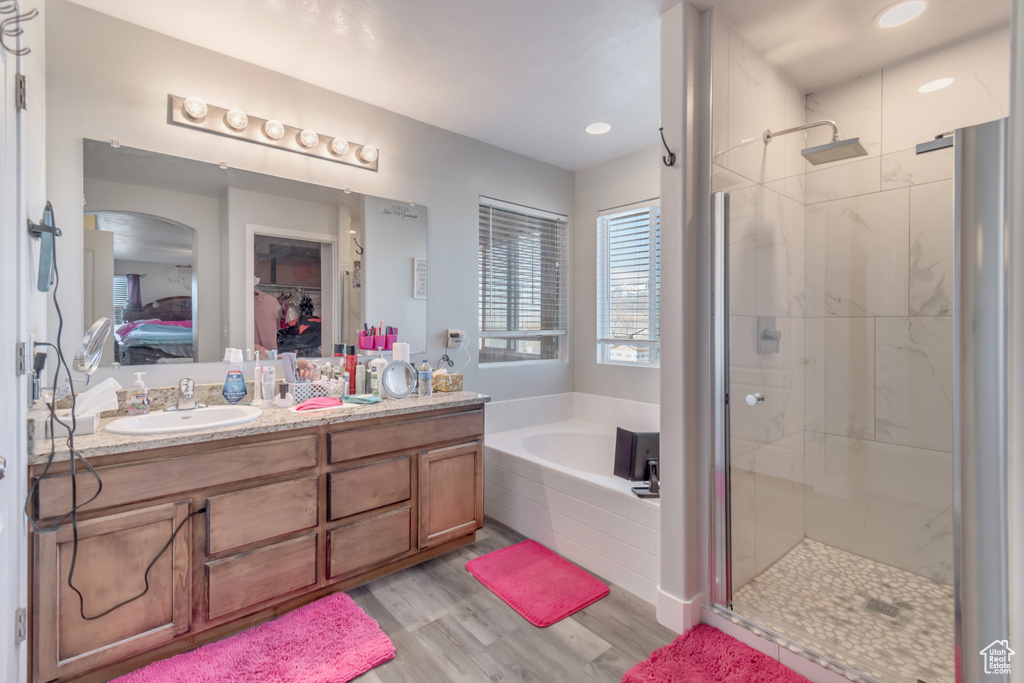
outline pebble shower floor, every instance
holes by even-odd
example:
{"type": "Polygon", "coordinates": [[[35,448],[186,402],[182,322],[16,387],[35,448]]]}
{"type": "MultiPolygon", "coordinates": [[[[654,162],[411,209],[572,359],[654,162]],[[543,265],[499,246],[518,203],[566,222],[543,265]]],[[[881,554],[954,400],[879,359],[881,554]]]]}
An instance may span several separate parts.
{"type": "Polygon", "coordinates": [[[734,592],[733,603],[734,611],[884,683],[954,683],[954,587],[805,538],[772,566],[734,592]],[[890,614],[899,609],[895,617],[876,611],[879,607],[890,614]]]}

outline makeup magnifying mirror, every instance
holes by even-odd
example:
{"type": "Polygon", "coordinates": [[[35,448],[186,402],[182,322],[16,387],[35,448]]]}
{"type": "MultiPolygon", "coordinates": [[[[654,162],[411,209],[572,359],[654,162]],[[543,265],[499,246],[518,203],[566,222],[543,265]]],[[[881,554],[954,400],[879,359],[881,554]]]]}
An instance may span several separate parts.
{"type": "Polygon", "coordinates": [[[92,375],[97,369],[101,359],[106,341],[113,329],[113,323],[109,318],[103,317],[96,321],[86,333],[73,359],[72,370],[86,375],[86,384],[88,385],[92,375]]]}
{"type": "Polygon", "coordinates": [[[414,391],[416,379],[416,371],[410,364],[404,361],[393,361],[386,366],[381,376],[381,384],[389,397],[399,399],[408,397],[414,391]]]}

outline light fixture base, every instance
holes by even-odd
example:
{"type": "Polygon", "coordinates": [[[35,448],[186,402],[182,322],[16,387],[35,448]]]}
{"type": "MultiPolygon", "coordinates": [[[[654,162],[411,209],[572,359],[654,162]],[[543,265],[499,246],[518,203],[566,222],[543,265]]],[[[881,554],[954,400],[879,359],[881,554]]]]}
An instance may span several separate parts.
{"type": "MultiPolygon", "coordinates": [[[[229,109],[207,104],[207,115],[200,120],[191,119],[184,111],[184,105],[186,98],[171,94],[168,98],[168,124],[175,125],[271,147],[309,156],[320,159],[377,172],[379,160],[378,155],[374,153],[372,161],[365,161],[362,153],[365,146],[350,142],[345,154],[336,154],[331,152],[331,143],[335,138],[319,134],[317,144],[308,148],[302,146],[298,140],[303,129],[284,124],[284,133],[280,139],[275,140],[268,137],[264,132],[264,125],[268,120],[248,115],[248,125],[242,130],[236,130],[227,125],[226,118],[229,109]]],[[[366,146],[375,150],[374,146],[366,146]]]]}

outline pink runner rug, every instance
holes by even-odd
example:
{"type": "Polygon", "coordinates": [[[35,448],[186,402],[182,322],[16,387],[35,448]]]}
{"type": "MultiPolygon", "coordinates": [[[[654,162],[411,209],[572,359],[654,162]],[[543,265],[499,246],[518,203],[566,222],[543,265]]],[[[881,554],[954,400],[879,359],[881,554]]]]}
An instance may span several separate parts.
{"type": "Polygon", "coordinates": [[[808,683],[807,679],[787,668],[774,659],[706,624],[699,624],[691,630],[679,636],[671,643],[655,651],[649,658],[630,669],[622,678],[623,683],[808,683]]]}
{"type": "Polygon", "coordinates": [[[546,627],[582,609],[607,595],[610,588],[597,579],[533,540],[527,540],[469,561],[465,568],[484,585],[535,626],[546,627]]]}
{"type": "Polygon", "coordinates": [[[116,679],[115,683],[322,683],[344,683],[395,657],[395,647],[375,622],[345,593],[336,593],[288,613],[274,620],[254,627],[224,639],[152,664],[144,668],[116,679]]]}

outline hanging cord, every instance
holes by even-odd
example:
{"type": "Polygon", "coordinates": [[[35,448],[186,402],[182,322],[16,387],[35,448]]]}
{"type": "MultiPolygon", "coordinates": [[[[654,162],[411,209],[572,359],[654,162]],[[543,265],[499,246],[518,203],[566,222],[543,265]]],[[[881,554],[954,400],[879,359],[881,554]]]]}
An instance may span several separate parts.
{"type": "Polygon", "coordinates": [[[146,568],[144,576],[145,587],[142,592],[115,605],[104,612],[91,616],[85,615],[84,596],[73,583],[79,544],[78,511],[98,498],[103,488],[102,479],[89,461],[74,448],[74,434],[77,424],[75,411],[77,400],[69,367],[64,355],[61,341],[64,323],[62,312],[57,297],[60,280],[57,263],[55,239],[53,253],[53,276],[52,300],[58,317],[58,325],[56,345],[44,342],[37,345],[56,349],[58,359],[54,373],[54,393],[58,387],[62,367],[67,376],[71,399],[70,425],[56,416],[56,397],[52,396],[49,404],[50,450],[43,472],[31,485],[25,501],[24,512],[35,532],[41,534],[57,532],[70,516],[72,532],[72,550],[67,585],[78,595],[80,617],[86,621],[97,620],[124,606],[144,596],[150,588],[149,575],[151,569],[167,550],[185,524],[194,516],[206,512],[204,508],[191,513],[177,525],[170,538],[146,568]],[[71,484],[71,510],[49,525],[40,525],[31,513],[31,502],[38,493],[39,484],[48,474],[55,459],[56,449],[55,424],[63,426],[68,432],[66,443],[69,453],[71,484]],[[79,458],[96,481],[97,487],[95,494],[82,504],[78,504],[78,493],[76,463],[79,458]]]}

